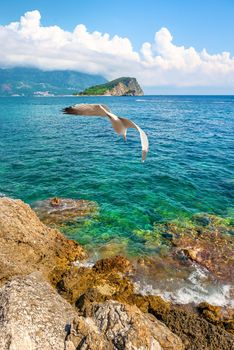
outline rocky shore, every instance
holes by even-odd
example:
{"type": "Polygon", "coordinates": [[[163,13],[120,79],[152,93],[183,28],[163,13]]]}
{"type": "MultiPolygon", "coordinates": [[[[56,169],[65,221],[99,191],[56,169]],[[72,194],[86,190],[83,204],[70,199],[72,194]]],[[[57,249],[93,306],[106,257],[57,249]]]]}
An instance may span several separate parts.
{"type": "MultiPolygon", "coordinates": [[[[145,296],[136,291],[133,280],[135,265],[125,257],[119,255],[103,259],[88,267],[83,263],[88,255],[80,245],[62,235],[57,228],[46,226],[29,206],[21,201],[0,197],[0,350],[50,350],[101,349],[154,350],[204,350],[230,350],[234,349],[234,314],[232,309],[225,309],[205,303],[197,305],[176,305],[166,301],[158,296],[149,295],[145,296]]],[[[153,246],[158,243],[158,229],[164,232],[165,245],[169,245],[175,255],[183,253],[186,258],[200,264],[223,281],[232,279],[233,263],[233,237],[226,233],[226,223],[212,216],[194,218],[188,228],[174,224],[158,227],[150,234],[153,246]]],[[[72,207],[66,207],[65,218],[74,219],[72,208],[80,212],[81,218],[93,214],[95,206],[91,203],[79,202],[69,202],[72,207]]],[[[64,208],[65,202],[54,201],[45,204],[58,209],[64,208]]],[[[144,238],[150,232],[142,232],[137,233],[144,238]]],[[[58,216],[55,209],[53,216],[58,223],[58,216]]],[[[52,223],[43,217],[45,222],[52,223]]]]}

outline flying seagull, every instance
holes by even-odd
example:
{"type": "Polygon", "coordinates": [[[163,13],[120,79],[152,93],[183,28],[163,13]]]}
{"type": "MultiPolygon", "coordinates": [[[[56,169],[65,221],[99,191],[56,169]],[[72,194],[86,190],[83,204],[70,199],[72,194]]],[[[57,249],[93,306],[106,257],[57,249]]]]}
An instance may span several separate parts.
{"type": "Polygon", "coordinates": [[[127,128],[135,128],[140,134],[141,143],[142,149],[142,161],[144,162],[146,158],[148,151],[149,145],[147,136],[143,130],[136,124],[130,120],[126,118],[119,117],[112,113],[106,105],[98,104],[77,104],[63,109],[63,114],[69,114],[87,116],[97,116],[108,117],[114,129],[119,135],[123,136],[124,140],[126,141],[127,128]]]}

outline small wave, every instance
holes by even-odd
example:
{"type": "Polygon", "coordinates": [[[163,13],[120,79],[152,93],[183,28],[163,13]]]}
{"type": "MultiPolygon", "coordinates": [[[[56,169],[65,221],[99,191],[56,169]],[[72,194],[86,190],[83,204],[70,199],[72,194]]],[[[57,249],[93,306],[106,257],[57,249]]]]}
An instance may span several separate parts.
{"type": "Polygon", "coordinates": [[[230,101],[213,101],[212,104],[231,104],[234,102],[230,101]]]}
{"type": "Polygon", "coordinates": [[[143,295],[159,295],[165,300],[180,304],[186,304],[193,303],[198,304],[202,302],[207,302],[213,305],[234,307],[234,301],[231,296],[233,288],[231,285],[226,284],[221,285],[217,285],[217,283],[207,282],[208,277],[208,273],[206,270],[196,266],[196,269],[188,276],[187,280],[176,281],[172,279],[168,280],[165,280],[164,287],[159,287],[155,288],[152,284],[148,284],[144,281],[138,281],[134,283],[135,288],[137,292],[143,295]]]}
{"type": "Polygon", "coordinates": [[[6,194],[5,194],[1,192],[0,193],[0,198],[5,197],[6,197],[6,194]]]}

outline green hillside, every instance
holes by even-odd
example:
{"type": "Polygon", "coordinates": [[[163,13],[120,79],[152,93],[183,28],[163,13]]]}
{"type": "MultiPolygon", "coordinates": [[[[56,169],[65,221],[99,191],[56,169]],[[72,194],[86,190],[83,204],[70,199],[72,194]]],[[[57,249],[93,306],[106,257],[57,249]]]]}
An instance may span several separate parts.
{"type": "Polygon", "coordinates": [[[33,68],[21,68],[1,69],[0,67],[0,96],[20,95],[24,95],[28,96],[33,95],[38,92],[45,92],[47,91],[51,94],[59,95],[62,94],[72,94],[76,91],[81,91],[91,85],[101,84],[106,82],[106,79],[101,76],[66,70],[62,71],[57,70],[51,71],[44,71],[33,68]]]}
{"type": "Polygon", "coordinates": [[[106,83],[93,86],[89,87],[82,92],[78,94],[82,95],[103,95],[107,93],[108,92],[112,95],[140,95],[144,94],[136,79],[131,77],[123,77],[116,79],[106,83]],[[117,93],[115,89],[117,88],[120,87],[121,92],[117,93]]]}

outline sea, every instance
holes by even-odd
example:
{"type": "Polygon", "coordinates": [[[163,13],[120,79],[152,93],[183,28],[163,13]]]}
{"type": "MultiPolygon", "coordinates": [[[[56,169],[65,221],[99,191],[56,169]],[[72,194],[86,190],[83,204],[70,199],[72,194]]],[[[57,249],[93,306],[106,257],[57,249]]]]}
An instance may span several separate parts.
{"type": "Polygon", "coordinates": [[[0,97],[0,194],[14,198],[19,198],[33,206],[36,201],[56,197],[92,200],[98,203],[99,215],[83,223],[79,222],[63,229],[64,234],[76,240],[86,248],[92,256],[100,257],[101,251],[122,246],[125,254],[129,257],[153,256],[158,251],[147,244],[138,234],[139,230],[152,230],[155,224],[178,220],[187,221],[196,213],[207,213],[225,217],[234,217],[234,138],[234,96],[147,96],[125,97],[77,97],[68,96],[62,97],[0,97]],[[77,103],[92,103],[105,104],[117,115],[131,119],[147,133],[149,140],[149,153],[145,162],[141,163],[141,148],[139,134],[135,129],[128,129],[127,142],[114,132],[108,119],[101,117],[86,117],[64,115],[61,109],[77,103]]]}

